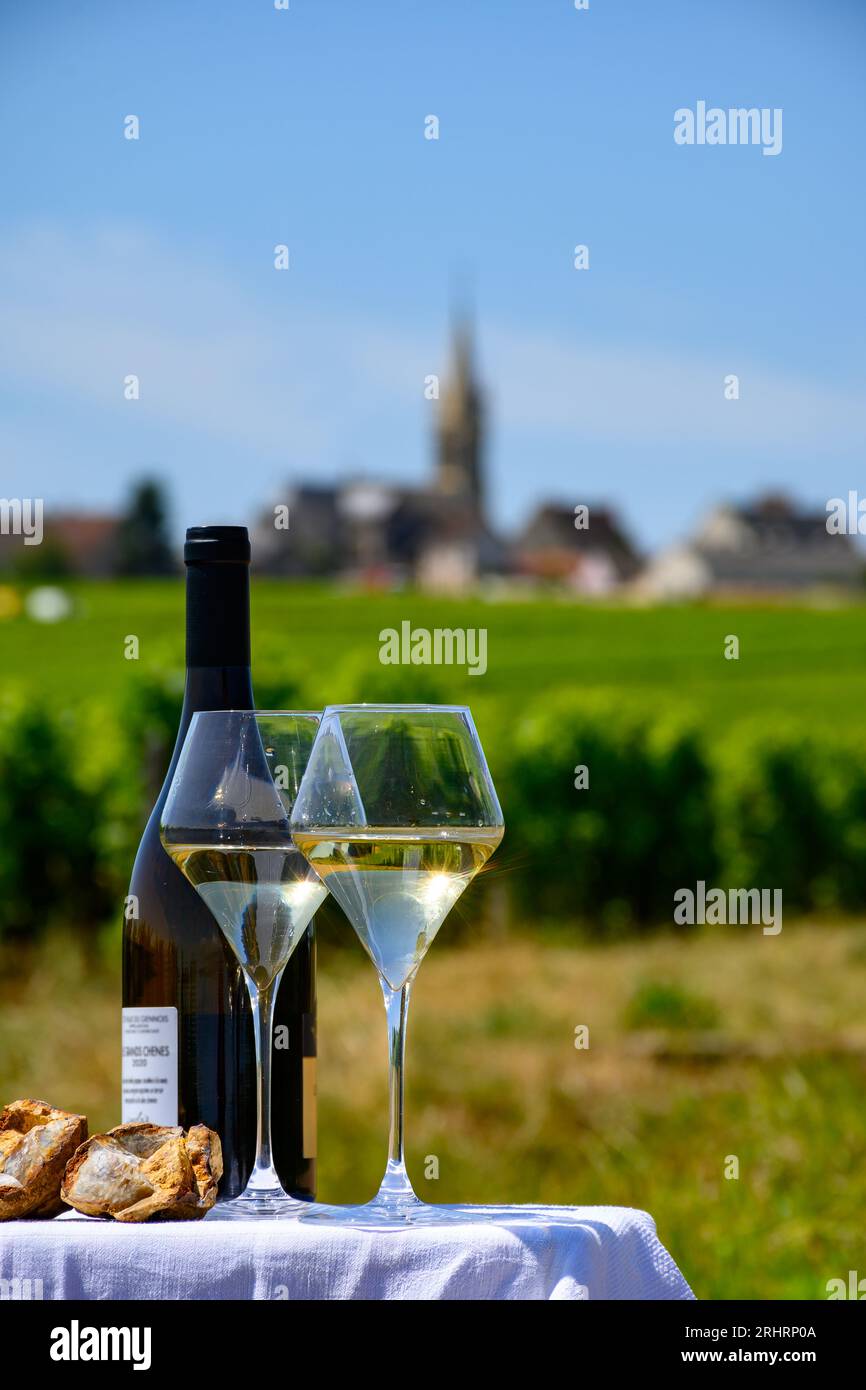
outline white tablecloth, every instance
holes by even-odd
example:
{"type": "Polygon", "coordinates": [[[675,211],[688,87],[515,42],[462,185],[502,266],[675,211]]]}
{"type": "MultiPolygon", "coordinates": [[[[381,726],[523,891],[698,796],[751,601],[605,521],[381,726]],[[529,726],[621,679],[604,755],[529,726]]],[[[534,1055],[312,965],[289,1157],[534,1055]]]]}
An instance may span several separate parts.
{"type": "Polygon", "coordinates": [[[18,1221],[0,1225],[0,1286],[6,1296],[63,1299],[334,1299],[465,1300],[688,1299],[694,1296],[657,1236],[652,1218],[644,1211],[611,1207],[513,1207],[502,1209],[494,1223],[472,1221],[424,1226],[402,1231],[375,1231],[291,1222],[195,1222],[125,1225],[67,1215],[51,1221],[18,1221]]]}

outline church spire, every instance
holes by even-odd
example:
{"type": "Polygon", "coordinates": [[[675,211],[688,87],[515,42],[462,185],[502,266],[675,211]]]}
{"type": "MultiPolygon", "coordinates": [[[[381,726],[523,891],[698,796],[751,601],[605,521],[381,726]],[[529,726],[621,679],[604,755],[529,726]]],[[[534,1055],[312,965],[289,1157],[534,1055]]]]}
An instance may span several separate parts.
{"type": "Polygon", "coordinates": [[[475,377],[472,325],[464,312],[457,317],[453,333],[452,364],[441,400],[439,423],[436,486],[440,493],[462,500],[480,518],[483,505],[482,453],[483,435],[483,408],[480,390],[475,377]]]}

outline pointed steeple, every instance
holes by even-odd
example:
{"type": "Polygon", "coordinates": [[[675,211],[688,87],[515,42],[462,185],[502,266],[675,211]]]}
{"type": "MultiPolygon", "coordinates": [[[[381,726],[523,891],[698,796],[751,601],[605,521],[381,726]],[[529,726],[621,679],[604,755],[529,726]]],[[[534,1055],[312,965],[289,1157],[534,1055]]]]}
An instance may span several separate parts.
{"type": "Polygon", "coordinates": [[[440,403],[436,487],[440,493],[461,499],[480,517],[483,505],[482,455],[483,431],[483,407],[481,393],[475,377],[472,326],[464,312],[456,318],[453,334],[452,363],[440,403]]]}

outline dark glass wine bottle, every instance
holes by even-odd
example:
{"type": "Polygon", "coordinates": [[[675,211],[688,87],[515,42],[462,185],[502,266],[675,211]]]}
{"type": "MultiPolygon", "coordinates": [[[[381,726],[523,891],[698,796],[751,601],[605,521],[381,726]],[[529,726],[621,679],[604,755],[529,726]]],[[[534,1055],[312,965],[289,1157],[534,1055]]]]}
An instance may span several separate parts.
{"type": "MultiPolygon", "coordinates": [[[[255,1061],[252,1016],[242,972],[210,912],[162,848],[159,833],[160,816],[189,723],[197,710],[254,708],[250,669],[249,586],[250,544],[245,527],[196,527],[188,529],[184,555],[187,570],[186,685],[177,741],[163,787],[146,826],[135,861],[123,920],[123,1119],[188,1126],[201,1121],[217,1131],[222,1143],[225,1171],[219,1194],[229,1197],[242,1191],[254,1159],[256,1122],[255,1061]]],[[[303,1198],[315,1197],[316,1151],[315,1053],[316,1049],[315,930],[312,922],[285,969],[276,1001],[272,1077],[272,1137],[275,1165],[286,1191],[303,1198]]]]}

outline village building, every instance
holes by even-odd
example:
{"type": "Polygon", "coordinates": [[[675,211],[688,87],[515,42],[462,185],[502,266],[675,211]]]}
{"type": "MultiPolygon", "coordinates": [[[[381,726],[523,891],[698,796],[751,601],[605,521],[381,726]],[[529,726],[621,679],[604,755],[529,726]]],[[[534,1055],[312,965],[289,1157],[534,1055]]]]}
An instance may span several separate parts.
{"type": "Polygon", "coordinates": [[[863,588],[864,557],[849,535],[829,533],[826,512],[799,509],[786,497],[772,493],[748,505],[736,506],[728,504],[715,508],[687,541],[661,551],[649,561],[639,580],[642,594],[656,600],[697,598],[706,595],[767,595],[828,588],[856,591],[863,588]]]}

